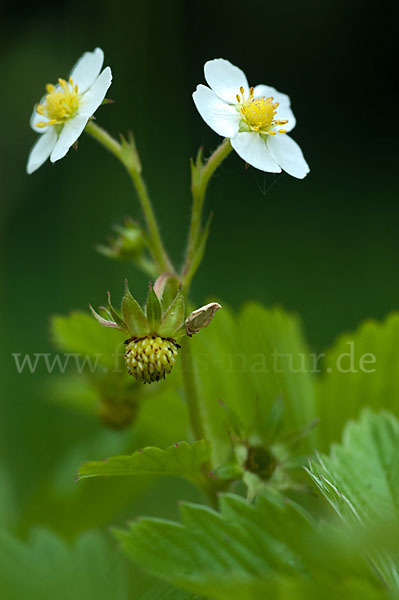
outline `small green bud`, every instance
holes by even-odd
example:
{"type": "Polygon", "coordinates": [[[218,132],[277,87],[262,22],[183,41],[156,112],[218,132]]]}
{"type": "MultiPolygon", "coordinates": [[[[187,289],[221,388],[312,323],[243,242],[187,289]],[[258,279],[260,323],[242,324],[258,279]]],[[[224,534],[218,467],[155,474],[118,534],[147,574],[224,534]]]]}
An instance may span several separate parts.
{"type": "Polygon", "coordinates": [[[126,219],[123,226],[115,226],[114,229],[117,234],[109,239],[109,246],[98,246],[97,250],[101,253],[109,258],[120,260],[134,260],[140,257],[145,248],[145,234],[137,223],[130,219],[126,219]]]}

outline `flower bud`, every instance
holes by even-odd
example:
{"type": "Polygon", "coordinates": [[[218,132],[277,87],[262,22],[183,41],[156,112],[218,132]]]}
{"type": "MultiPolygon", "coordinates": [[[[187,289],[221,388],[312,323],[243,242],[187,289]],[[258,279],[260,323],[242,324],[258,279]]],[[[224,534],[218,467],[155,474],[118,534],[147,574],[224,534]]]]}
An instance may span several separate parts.
{"type": "Polygon", "coordinates": [[[101,253],[109,258],[120,260],[133,260],[138,258],[142,253],[145,247],[145,237],[139,225],[130,219],[126,219],[123,226],[115,226],[114,229],[117,235],[109,239],[109,246],[98,246],[97,250],[101,253]]]}

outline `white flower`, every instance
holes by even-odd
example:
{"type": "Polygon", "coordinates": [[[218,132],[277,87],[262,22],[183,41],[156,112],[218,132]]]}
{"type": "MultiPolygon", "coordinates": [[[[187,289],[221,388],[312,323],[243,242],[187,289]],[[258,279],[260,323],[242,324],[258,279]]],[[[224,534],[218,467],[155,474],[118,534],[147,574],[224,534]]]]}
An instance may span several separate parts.
{"type": "Polygon", "coordinates": [[[54,162],[64,157],[70,148],[77,140],[83,131],[89,119],[101,104],[112,81],[112,75],[110,67],[106,67],[100,74],[104,58],[103,52],[99,47],[92,52],[84,53],[73,68],[68,81],[59,78],[57,85],[47,84],[47,93],[34,108],[30,123],[32,127],[36,132],[41,134],[30,153],[27,165],[27,173],[31,174],[36,170],[50,157],[50,161],[54,162]]]}
{"type": "Polygon", "coordinates": [[[310,170],[297,143],[286,134],[294,128],[296,121],[290,106],[290,100],[288,96],[269,86],[261,85],[250,87],[243,71],[225,59],[215,59],[207,62],[204,67],[205,78],[210,87],[200,84],[193,94],[195,104],[200,114],[205,121],[215,132],[224,137],[229,138],[233,147],[240,157],[249,164],[262,171],[278,173],[282,169],[294,177],[304,178],[310,170]]]}

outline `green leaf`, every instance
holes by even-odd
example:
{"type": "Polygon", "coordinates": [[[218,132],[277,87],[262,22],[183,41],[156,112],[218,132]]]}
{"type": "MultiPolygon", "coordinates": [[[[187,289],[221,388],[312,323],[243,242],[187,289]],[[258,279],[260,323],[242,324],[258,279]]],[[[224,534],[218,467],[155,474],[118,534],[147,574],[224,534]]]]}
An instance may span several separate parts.
{"type": "Polygon", "coordinates": [[[172,475],[181,477],[195,482],[201,474],[201,466],[209,460],[210,454],[210,445],[202,439],[190,445],[186,442],[179,442],[164,450],[153,447],[148,447],[129,455],[112,457],[104,461],[87,462],[78,471],[79,478],[106,476],[159,475],[172,475]]]}
{"type": "Polygon", "coordinates": [[[320,424],[313,439],[320,450],[327,452],[331,442],[340,440],[345,423],[350,419],[358,417],[363,407],[367,406],[376,410],[386,409],[395,414],[399,414],[399,372],[397,367],[399,363],[399,313],[393,313],[384,322],[367,321],[355,332],[341,336],[332,349],[327,352],[324,362],[324,372],[317,389],[317,414],[320,418],[320,424]]]}
{"type": "Polygon", "coordinates": [[[147,335],[150,331],[146,317],[141,307],[131,294],[126,279],[125,284],[125,290],[122,302],[122,316],[131,334],[137,337],[141,337],[147,335]]]}
{"type": "MultiPolygon", "coordinates": [[[[148,510],[162,511],[163,515],[171,516],[175,514],[176,500],[189,495],[190,499],[199,499],[197,492],[186,480],[171,479],[167,481],[160,476],[120,477],[97,477],[75,482],[73,477],[79,466],[90,458],[95,458],[99,461],[106,457],[130,453],[133,449],[146,447],[150,444],[165,448],[172,444],[175,440],[184,439],[189,426],[187,418],[186,408],[180,397],[166,384],[154,394],[144,386],[146,396],[140,410],[140,416],[134,428],[116,432],[97,427],[94,436],[87,434],[81,442],[70,438],[70,445],[51,470],[38,479],[19,520],[19,530],[25,536],[36,523],[42,523],[69,540],[73,539],[84,530],[109,526],[141,511],[144,504],[148,510]],[[162,497],[162,509],[159,508],[159,497],[162,497]]],[[[10,517],[9,524],[13,525],[10,517]]]]}
{"type": "Polygon", "coordinates": [[[148,322],[150,333],[157,333],[162,317],[162,308],[159,300],[153,288],[152,284],[150,284],[149,289],[146,306],[146,314],[148,322]]]}
{"type": "Polygon", "coordinates": [[[376,414],[369,410],[364,410],[359,421],[348,424],[344,431],[342,445],[333,445],[330,457],[322,455],[316,460],[312,460],[308,471],[315,484],[344,522],[349,526],[358,528],[364,526],[366,532],[385,526],[395,542],[391,557],[389,552],[372,552],[372,560],[375,567],[392,590],[399,594],[399,450],[399,420],[389,413],[376,414]]]}
{"type": "Polygon", "coordinates": [[[97,357],[100,364],[112,370],[115,368],[116,360],[116,356],[124,353],[124,347],[123,343],[126,337],[124,333],[114,329],[106,329],[98,326],[98,324],[89,314],[80,312],[74,312],[67,316],[54,316],[51,320],[51,334],[54,344],[61,350],[70,353],[82,354],[82,361],[85,355],[93,357],[97,357]]]}
{"type": "Polygon", "coordinates": [[[10,534],[0,532],[0,575],[1,597],[5,600],[51,600],[57,598],[57,600],[92,600],[129,600],[128,580],[123,563],[102,534],[92,532],[85,534],[77,539],[72,546],[67,545],[59,538],[45,529],[39,529],[29,536],[28,542],[22,542],[10,534]]]}
{"type": "Polygon", "coordinates": [[[140,595],[136,600],[201,600],[201,598],[197,595],[192,594],[183,590],[178,589],[160,581],[153,581],[150,586],[143,595],[140,595]]]}
{"type": "Polygon", "coordinates": [[[338,589],[342,594],[331,597],[374,598],[385,598],[385,591],[364,561],[347,546],[336,548],[336,541],[330,530],[323,532],[317,529],[311,520],[298,506],[276,494],[262,495],[254,506],[238,496],[228,494],[220,497],[221,509],[220,514],[204,506],[184,503],[180,506],[182,523],[147,518],[130,523],[129,530],[114,532],[126,553],[142,568],[184,589],[209,596],[216,600],[258,600],[262,598],[307,598],[310,589],[314,598],[330,597],[329,591],[338,589]]]}
{"type": "MultiPolygon", "coordinates": [[[[314,395],[314,386],[310,353],[303,336],[301,325],[297,318],[278,308],[266,309],[256,304],[247,304],[237,317],[227,308],[223,308],[206,331],[190,340],[196,364],[196,373],[206,420],[205,426],[206,438],[212,442],[213,464],[218,465],[227,462],[230,458],[231,445],[228,432],[233,429],[220,402],[227,404],[238,416],[246,430],[254,434],[266,445],[270,444],[271,419],[276,420],[269,415],[274,411],[279,397],[281,404],[277,424],[273,424],[274,431],[284,433],[305,426],[315,418],[314,395]]],[[[312,447],[306,439],[302,448],[307,451],[312,447]]]]}
{"type": "Polygon", "coordinates": [[[184,295],[181,289],[179,289],[176,296],[167,310],[164,315],[158,330],[159,335],[166,337],[174,337],[183,324],[185,313],[185,306],[184,295]]]}
{"type": "Polygon", "coordinates": [[[2,530],[8,527],[14,526],[17,516],[17,510],[18,504],[12,480],[9,471],[1,461],[0,464],[0,529],[2,530]]]}

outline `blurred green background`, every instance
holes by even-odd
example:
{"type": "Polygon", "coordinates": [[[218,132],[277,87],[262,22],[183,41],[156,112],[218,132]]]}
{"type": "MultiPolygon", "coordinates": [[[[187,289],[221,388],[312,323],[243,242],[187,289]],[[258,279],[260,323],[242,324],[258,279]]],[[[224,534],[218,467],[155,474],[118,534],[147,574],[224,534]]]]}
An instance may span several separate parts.
{"type": "Polygon", "coordinates": [[[329,2],[309,1],[191,2],[71,2],[38,4],[23,8],[16,4],[3,5],[0,24],[2,133],[0,142],[2,273],[1,397],[0,450],[13,474],[20,504],[26,502],[39,478],[45,478],[71,443],[85,437],[93,425],[42,399],[47,374],[17,374],[11,353],[52,352],[48,331],[49,315],[101,304],[108,288],[118,298],[127,275],[133,292],[143,299],[146,286],[144,277],[126,264],[110,262],[93,250],[124,216],[139,217],[138,205],[129,180],[120,165],[91,139],[82,136],[78,152],[71,151],[60,163],[45,165],[31,177],[24,174],[28,153],[36,138],[28,123],[33,105],[42,95],[45,84],[67,75],[82,52],[101,46],[115,79],[108,95],[116,102],[97,111],[97,122],[114,134],[133,129],[167,247],[177,262],[182,257],[190,215],[189,160],[203,144],[206,156],[221,141],[198,116],[190,96],[196,85],[203,81],[203,63],[210,58],[223,57],[244,69],[251,84],[267,83],[290,95],[298,123],[293,133],[312,169],[305,181],[248,170],[237,156],[229,157],[211,183],[206,208],[215,212],[207,254],[193,285],[192,297],[197,304],[212,296],[238,308],[248,298],[270,305],[278,303],[302,316],[310,343],[318,351],[331,344],[337,333],[352,329],[367,317],[381,318],[399,305],[398,259],[399,249],[396,183],[397,143],[392,135],[397,101],[393,91],[395,22],[386,11],[380,28],[371,11],[372,4],[359,0],[329,2]]]}

